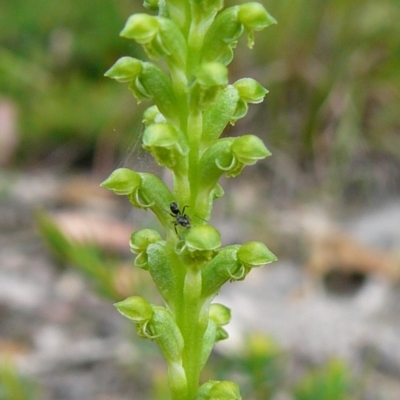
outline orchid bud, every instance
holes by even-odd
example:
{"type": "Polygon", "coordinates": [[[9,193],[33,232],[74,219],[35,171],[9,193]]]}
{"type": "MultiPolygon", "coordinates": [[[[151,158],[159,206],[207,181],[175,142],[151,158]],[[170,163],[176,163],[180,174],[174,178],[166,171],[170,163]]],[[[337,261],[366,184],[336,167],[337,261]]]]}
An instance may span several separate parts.
{"type": "Polygon", "coordinates": [[[190,90],[191,102],[197,105],[201,109],[205,109],[208,105],[213,104],[218,92],[228,84],[228,74],[227,69],[223,64],[215,62],[203,63],[199,68],[197,68],[194,74],[195,78],[190,90]]]}
{"type": "Polygon", "coordinates": [[[213,227],[209,225],[193,226],[186,236],[184,244],[180,252],[184,254],[188,252],[191,258],[197,261],[207,261],[211,259],[215,253],[216,249],[221,246],[221,237],[219,232],[213,227]]]}
{"type": "Polygon", "coordinates": [[[217,303],[213,303],[210,307],[210,317],[218,326],[222,326],[226,325],[230,322],[231,318],[231,313],[229,308],[221,304],[217,303]]]}
{"type": "Polygon", "coordinates": [[[162,240],[160,235],[157,231],[150,229],[142,229],[132,234],[129,245],[132,253],[137,254],[135,261],[135,265],[140,268],[148,270],[147,260],[148,261],[146,252],[149,245],[153,243],[156,243],[162,240]]]}
{"type": "Polygon", "coordinates": [[[264,244],[260,242],[253,241],[241,245],[237,253],[237,257],[239,261],[245,268],[249,270],[255,267],[259,267],[277,260],[277,258],[264,244]]]}
{"type": "Polygon", "coordinates": [[[238,385],[236,383],[229,381],[222,381],[217,383],[211,388],[210,393],[210,400],[240,400],[242,399],[238,385]]]}
{"type": "Polygon", "coordinates": [[[153,309],[150,303],[143,298],[138,296],[133,296],[127,298],[124,300],[114,304],[114,305],[121,314],[135,323],[139,323],[141,324],[149,321],[153,315],[153,309]]]}
{"type": "Polygon", "coordinates": [[[115,64],[110,68],[106,72],[104,75],[121,83],[128,83],[136,79],[140,74],[142,70],[142,62],[134,58],[125,56],[117,60],[115,64]]]}
{"type": "Polygon", "coordinates": [[[246,3],[239,6],[238,14],[238,18],[244,26],[247,32],[247,44],[249,48],[252,48],[254,44],[254,31],[259,31],[267,27],[272,24],[276,24],[277,22],[265,9],[260,3],[254,2],[249,2],[251,3],[246,3]]]}
{"type": "Polygon", "coordinates": [[[148,209],[150,207],[164,227],[170,223],[166,209],[173,199],[172,193],[163,181],[155,175],[150,173],[140,173],[141,181],[141,185],[136,192],[134,192],[128,197],[131,203],[140,208],[148,209]]]}
{"type": "Polygon", "coordinates": [[[157,106],[154,105],[146,109],[143,115],[143,117],[142,121],[146,128],[147,127],[154,123],[163,123],[167,122],[165,118],[160,112],[157,107],[157,106]]]}
{"type": "Polygon", "coordinates": [[[277,22],[265,9],[261,4],[253,2],[238,6],[234,6],[226,9],[219,14],[211,25],[205,37],[203,48],[203,61],[217,61],[227,65],[233,60],[233,51],[239,38],[246,28],[247,34],[247,46],[252,49],[254,42],[254,31],[259,31],[272,24],[277,22]]]}
{"type": "Polygon", "coordinates": [[[237,138],[228,138],[220,139],[210,147],[205,152],[200,160],[199,175],[199,204],[205,205],[209,200],[211,191],[215,188],[216,184],[223,174],[228,177],[238,176],[246,165],[252,165],[261,159],[265,158],[271,154],[260,139],[253,135],[245,135],[237,138]]]}
{"type": "Polygon", "coordinates": [[[236,383],[229,381],[208,381],[202,385],[199,389],[195,398],[195,400],[240,400],[242,399],[238,385],[236,383]]]}
{"type": "Polygon", "coordinates": [[[238,91],[240,97],[237,103],[236,109],[231,117],[231,123],[233,124],[239,119],[243,118],[247,114],[248,110],[248,103],[261,103],[265,95],[268,91],[264,88],[256,81],[250,78],[244,78],[235,82],[233,85],[238,91]]]}
{"type": "Polygon", "coordinates": [[[161,56],[166,56],[168,60],[174,63],[180,68],[184,68],[186,60],[186,42],[181,32],[175,23],[169,19],[158,16],[151,16],[147,14],[138,13],[131,16],[128,20],[124,28],[121,32],[121,36],[129,39],[133,39],[138,43],[142,45],[150,58],[157,59],[161,56]]]}
{"type": "Polygon", "coordinates": [[[262,86],[255,80],[251,78],[244,78],[235,82],[233,85],[238,91],[240,98],[244,100],[245,102],[254,104],[261,103],[268,92],[269,91],[262,86]]]}
{"type": "Polygon", "coordinates": [[[230,321],[231,315],[230,309],[221,304],[215,303],[210,305],[210,319],[216,323],[217,327],[215,339],[215,342],[227,339],[229,335],[225,329],[221,326],[227,325],[230,321]]]}
{"type": "Polygon", "coordinates": [[[147,14],[138,13],[129,17],[123,29],[120,34],[120,36],[130,39],[134,39],[138,44],[144,44],[149,42],[154,39],[157,34],[159,30],[159,23],[157,17],[151,16],[147,14]]]}
{"type": "Polygon", "coordinates": [[[178,175],[182,175],[187,173],[187,156],[189,150],[184,136],[174,125],[167,123],[155,123],[148,126],[145,131],[143,137],[143,146],[146,150],[150,151],[156,160],[160,165],[165,166],[173,171],[178,175]]]}
{"type": "Polygon", "coordinates": [[[225,172],[228,171],[235,166],[235,160],[231,150],[231,148],[234,138],[223,138],[225,139],[220,139],[207,149],[200,160],[199,167],[199,185],[202,195],[208,200],[210,191],[213,190],[218,181],[225,172]]]}
{"type": "Polygon", "coordinates": [[[140,175],[136,172],[127,168],[119,168],[111,173],[111,175],[104,181],[99,185],[104,188],[112,191],[118,195],[128,195],[135,191],[141,184],[141,180],[140,175]]]}
{"type": "Polygon", "coordinates": [[[143,2],[143,6],[149,10],[151,11],[155,11],[155,12],[159,10],[159,0],[144,0],[143,2]]]}
{"type": "MultiPolygon", "coordinates": [[[[256,136],[252,135],[244,135],[237,138],[232,144],[232,153],[234,154],[238,164],[247,165],[254,165],[257,161],[272,155],[265,146],[261,139],[256,136]]],[[[230,176],[235,176],[238,174],[234,174],[230,171],[230,176]]]]}
{"type": "Polygon", "coordinates": [[[144,99],[153,99],[161,113],[172,121],[179,121],[179,113],[177,107],[177,103],[171,80],[161,69],[152,63],[148,62],[144,62],[130,57],[121,57],[104,75],[123,83],[129,83],[129,88],[139,103],[144,99]]]}
{"type": "Polygon", "coordinates": [[[121,314],[135,323],[138,330],[140,330],[141,336],[156,340],[159,346],[168,362],[180,362],[184,345],[183,338],[171,312],[164,307],[156,306],[151,304],[141,297],[137,296],[132,296],[124,300],[114,304],[114,305],[121,314]]]}
{"type": "Polygon", "coordinates": [[[169,221],[165,212],[165,207],[170,204],[173,199],[173,195],[163,181],[153,174],[147,173],[138,173],[127,168],[121,168],[114,171],[100,186],[110,190],[119,195],[127,195],[130,202],[136,207],[146,209],[150,207],[163,225],[166,227],[169,221]]]}
{"type": "Polygon", "coordinates": [[[199,1],[195,1],[192,3],[202,9],[205,13],[209,14],[210,13],[214,13],[220,10],[223,6],[223,0],[203,0],[199,1]]]}
{"type": "Polygon", "coordinates": [[[130,247],[131,251],[135,254],[139,254],[140,252],[145,251],[150,244],[155,243],[161,240],[160,234],[156,231],[152,229],[143,229],[136,232],[131,235],[130,243],[130,247]]]}

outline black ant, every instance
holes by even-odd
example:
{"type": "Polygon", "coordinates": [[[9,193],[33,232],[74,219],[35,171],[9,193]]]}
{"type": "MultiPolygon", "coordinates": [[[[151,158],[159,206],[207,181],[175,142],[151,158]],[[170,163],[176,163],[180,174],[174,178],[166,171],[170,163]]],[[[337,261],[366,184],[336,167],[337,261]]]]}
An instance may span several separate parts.
{"type": "Polygon", "coordinates": [[[186,228],[190,228],[191,227],[190,220],[189,216],[185,214],[185,209],[189,206],[184,206],[182,210],[183,211],[180,211],[177,203],[175,202],[171,202],[170,205],[170,212],[167,211],[171,216],[175,218],[174,223],[174,229],[179,239],[180,239],[180,237],[177,230],[177,226],[181,226],[186,228]]]}

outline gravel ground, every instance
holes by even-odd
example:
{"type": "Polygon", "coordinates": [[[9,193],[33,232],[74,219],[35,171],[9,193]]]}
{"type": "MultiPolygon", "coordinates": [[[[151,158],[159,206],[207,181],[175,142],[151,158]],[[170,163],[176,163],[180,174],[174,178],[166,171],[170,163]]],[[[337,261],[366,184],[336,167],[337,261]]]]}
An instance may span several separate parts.
{"type": "MultiPolygon", "coordinates": [[[[65,206],[66,199],[77,208],[82,207],[83,201],[70,198],[63,191],[66,185],[51,175],[38,173],[26,175],[1,178],[5,182],[0,204],[0,352],[14,360],[20,373],[39,383],[41,400],[106,400],[145,399],[151,384],[147,374],[157,374],[159,368],[152,344],[148,345],[142,341],[130,340],[131,328],[112,306],[110,302],[96,297],[80,274],[56,261],[49,253],[39,237],[33,222],[33,212],[39,208],[56,210],[65,206]],[[157,364],[157,373],[150,365],[152,361],[157,364]]],[[[252,272],[244,282],[228,284],[216,299],[233,309],[233,320],[228,329],[232,338],[218,347],[220,352],[236,352],[246,333],[256,330],[272,335],[303,365],[320,365],[333,356],[339,356],[351,364],[355,371],[369,370],[363,400],[398,400],[400,396],[400,292],[398,282],[380,274],[368,273],[357,288],[344,296],[329,291],[320,278],[308,272],[297,263],[289,258],[252,272]]],[[[367,246],[375,246],[387,249],[400,248],[400,201],[384,206],[379,210],[347,221],[341,228],[367,246]]],[[[98,198],[97,209],[104,213],[113,213],[116,218],[129,218],[129,211],[117,212],[114,203],[98,198]]],[[[220,221],[219,227],[224,238],[224,230],[231,234],[240,231],[220,221]]],[[[124,240],[123,229],[120,240],[124,240]]]]}

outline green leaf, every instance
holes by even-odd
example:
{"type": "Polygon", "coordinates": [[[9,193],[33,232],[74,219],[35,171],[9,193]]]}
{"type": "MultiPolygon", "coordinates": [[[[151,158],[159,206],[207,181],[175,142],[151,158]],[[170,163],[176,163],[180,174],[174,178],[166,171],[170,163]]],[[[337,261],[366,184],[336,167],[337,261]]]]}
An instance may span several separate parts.
{"type": "Polygon", "coordinates": [[[199,164],[199,187],[200,191],[207,191],[206,195],[208,198],[208,193],[213,189],[224,172],[230,169],[234,163],[233,155],[231,149],[232,144],[235,140],[232,138],[223,138],[225,139],[220,139],[210,147],[208,149],[201,158],[199,164]]]}
{"type": "Polygon", "coordinates": [[[184,346],[184,341],[181,333],[176,323],[173,315],[170,311],[163,307],[157,306],[153,306],[154,312],[149,325],[161,350],[162,350],[164,356],[168,363],[175,362],[181,363],[182,357],[182,353],[184,346]]]}
{"type": "MultiPolygon", "coordinates": [[[[177,123],[179,123],[179,111],[171,80],[162,70],[153,63],[145,62],[143,65],[143,69],[140,78],[140,83],[151,96],[161,113],[168,119],[177,123]]],[[[130,89],[133,89],[132,85],[130,89]]],[[[137,88],[140,89],[139,85],[137,88]]]]}
{"type": "Polygon", "coordinates": [[[202,52],[203,58],[203,62],[219,62],[225,65],[229,64],[233,58],[233,52],[232,48],[236,47],[236,42],[243,33],[244,29],[238,18],[239,6],[235,6],[226,9],[219,13],[209,28],[205,37],[202,52]]]}
{"type": "Polygon", "coordinates": [[[164,182],[154,174],[146,173],[139,173],[141,181],[141,185],[132,193],[128,197],[131,203],[140,208],[148,209],[149,208],[153,211],[163,226],[167,226],[169,223],[168,215],[166,212],[169,208],[170,203],[174,200],[174,198],[171,192],[164,182]]]}
{"type": "Polygon", "coordinates": [[[203,338],[202,350],[201,361],[200,366],[201,364],[201,368],[203,368],[207,361],[217,340],[217,333],[218,327],[216,323],[211,319],[209,319],[206,331],[205,332],[203,338]]]}
{"type": "Polygon", "coordinates": [[[178,277],[174,274],[174,270],[171,264],[171,256],[168,254],[165,242],[158,242],[148,246],[146,250],[148,269],[158,290],[171,309],[174,309],[175,302],[176,288],[178,277]]]}
{"type": "Polygon", "coordinates": [[[210,103],[204,111],[203,120],[203,130],[201,139],[203,148],[206,149],[216,141],[222,133],[225,128],[228,124],[233,122],[233,116],[237,107],[239,96],[238,90],[234,86],[230,85],[219,91],[217,94],[214,102],[210,103]]]}
{"type": "Polygon", "coordinates": [[[226,247],[221,249],[215,257],[202,268],[202,298],[214,297],[219,291],[223,284],[224,284],[234,276],[240,268],[240,264],[237,258],[237,252],[241,246],[238,245],[226,247]]]}

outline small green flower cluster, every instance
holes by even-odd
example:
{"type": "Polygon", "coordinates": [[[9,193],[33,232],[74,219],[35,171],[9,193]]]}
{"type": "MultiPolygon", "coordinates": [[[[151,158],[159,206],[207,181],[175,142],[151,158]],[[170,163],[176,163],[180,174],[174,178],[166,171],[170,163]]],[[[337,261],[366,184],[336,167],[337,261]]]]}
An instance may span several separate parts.
{"type": "Polygon", "coordinates": [[[223,0],[145,0],[144,6],[158,15],[134,14],[128,20],[120,35],[142,45],[151,60],[164,58],[169,70],[168,74],[153,63],[123,56],[104,75],[127,84],[138,102],[149,98],[154,104],[144,112],[143,147],[152,154],[158,164],[170,170],[173,176],[173,190],[155,175],[123,168],[115,170],[101,185],[119,195],[125,195],[135,207],[151,210],[165,228],[165,237],[155,230],[147,229],[140,230],[131,235],[130,250],[137,255],[134,265],[149,272],[165,302],[165,307],[152,304],[141,297],[134,296],[115,304],[120,313],[134,322],[139,335],[157,342],[168,364],[168,379],[173,400],[236,400],[241,398],[237,385],[232,382],[209,381],[199,387],[199,377],[215,343],[229,336],[223,327],[230,321],[230,310],[221,304],[210,303],[226,281],[243,280],[252,268],[267,264],[277,259],[264,244],[257,242],[221,247],[221,237],[217,229],[208,224],[214,200],[225,193],[218,183],[221,176],[233,177],[238,175],[246,165],[251,165],[271,154],[260,139],[250,134],[235,138],[219,138],[225,127],[246,115],[249,103],[260,103],[268,91],[252,78],[243,78],[229,85],[227,65],[232,61],[234,48],[241,35],[246,31],[248,47],[253,47],[254,33],[276,22],[259,3],[249,3],[223,9],[223,0]]]}

